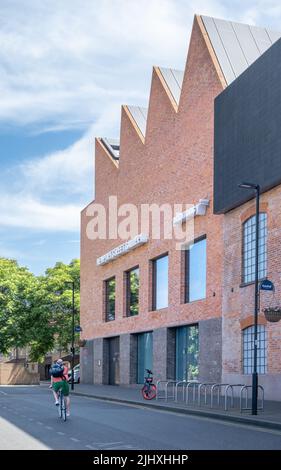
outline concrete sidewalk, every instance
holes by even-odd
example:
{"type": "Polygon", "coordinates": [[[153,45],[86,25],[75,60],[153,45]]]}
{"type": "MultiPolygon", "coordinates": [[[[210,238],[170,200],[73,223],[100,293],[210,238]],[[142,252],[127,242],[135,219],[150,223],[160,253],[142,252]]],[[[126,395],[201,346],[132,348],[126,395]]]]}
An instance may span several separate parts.
{"type": "Polygon", "coordinates": [[[148,401],[143,399],[140,392],[142,385],[129,387],[119,386],[97,385],[75,384],[72,395],[84,396],[108,401],[141,406],[170,411],[183,414],[200,416],[215,419],[240,423],[257,426],[265,428],[281,430],[281,402],[264,401],[264,411],[259,411],[257,416],[252,416],[248,410],[241,413],[237,407],[226,412],[224,410],[216,408],[211,409],[209,405],[202,404],[201,407],[191,405],[187,405],[182,402],[176,403],[171,400],[166,401],[162,399],[148,401]]]}

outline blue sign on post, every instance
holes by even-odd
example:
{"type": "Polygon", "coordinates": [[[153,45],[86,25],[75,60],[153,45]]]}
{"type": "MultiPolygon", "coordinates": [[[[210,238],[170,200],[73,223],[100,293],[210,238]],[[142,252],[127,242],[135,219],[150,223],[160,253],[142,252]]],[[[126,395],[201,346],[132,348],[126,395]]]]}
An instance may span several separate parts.
{"type": "Polygon", "coordinates": [[[82,330],[81,326],[80,325],[76,325],[78,326],[75,326],[74,330],[76,331],[74,332],[81,332],[82,330]]]}
{"type": "Polygon", "coordinates": [[[270,291],[274,291],[275,289],[275,287],[272,281],[265,279],[267,280],[263,280],[260,284],[260,290],[270,291]]]}

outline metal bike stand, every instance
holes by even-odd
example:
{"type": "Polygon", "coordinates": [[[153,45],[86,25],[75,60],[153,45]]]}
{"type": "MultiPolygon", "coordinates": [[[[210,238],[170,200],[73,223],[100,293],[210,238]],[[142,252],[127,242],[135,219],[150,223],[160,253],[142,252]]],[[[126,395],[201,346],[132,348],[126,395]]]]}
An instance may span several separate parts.
{"type": "Polygon", "coordinates": [[[264,387],[260,385],[258,385],[258,389],[260,389],[262,393],[261,404],[260,410],[262,410],[263,412],[264,408],[264,387]]]}
{"type": "MultiPolygon", "coordinates": [[[[241,387],[240,394],[240,410],[241,414],[243,411],[250,411],[252,407],[248,407],[248,390],[252,388],[252,385],[245,385],[241,387]],[[243,394],[244,390],[246,392],[245,395],[245,407],[243,407],[243,394]]],[[[261,390],[261,406],[256,409],[263,411],[264,409],[264,390],[263,386],[259,385],[258,384],[258,389],[261,390]]]]}
{"type": "Polygon", "coordinates": [[[204,386],[204,392],[205,398],[204,400],[206,406],[207,402],[207,387],[210,386],[214,385],[214,382],[210,383],[202,383],[199,385],[198,394],[198,405],[200,408],[201,404],[201,390],[204,386]]]}
{"type": "Polygon", "coordinates": [[[226,387],[225,392],[225,399],[224,410],[227,411],[228,409],[228,391],[230,388],[231,392],[231,402],[230,407],[234,408],[234,388],[237,387],[242,387],[245,385],[243,384],[230,384],[226,387]]]}
{"type": "Polygon", "coordinates": [[[178,389],[181,384],[182,387],[182,398],[184,402],[185,394],[185,389],[188,383],[188,381],[180,381],[176,383],[175,388],[175,402],[178,402],[178,389]]]}
{"type": "Polygon", "coordinates": [[[163,399],[165,398],[165,385],[163,389],[164,390],[160,390],[160,384],[166,384],[167,382],[167,380],[158,380],[156,384],[156,400],[163,399]],[[164,394],[164,396],[162,397],[160,396],[160,392],[163,392],[164,394]]]}
{"type": "Polygon", "coordinates": [[[193,390],[193,405],[196,399],[196,388],[198,391],[199,385],[200,387],[200,382],[195,381],[191,381],[187,384],[186,389],[186,403],[188,406],[189,402],[189,389],[192,388],[193,390]]]}
{"type": "Polygon", "coordinates": [[[166,382],[165,389],[165,399],[167,402],[169,398],[175,399],[173,398],[175,398],[174,391],[175,385],[177,382],[178,381],[170,380],[166,382]],[[169,385],[172,385],[172,395],[168,396],[168,389],[169,385]]]}
{"type": "Polygon", "coordinates": [[[218,407],[220,407],[220,403],[221,391],[222,387],[226,387],[231,384],[225,383],[215,383],[211,388],[211,408],[213,408],[213,405],[214,393],[217,388],[217,403],[218,407]]]}

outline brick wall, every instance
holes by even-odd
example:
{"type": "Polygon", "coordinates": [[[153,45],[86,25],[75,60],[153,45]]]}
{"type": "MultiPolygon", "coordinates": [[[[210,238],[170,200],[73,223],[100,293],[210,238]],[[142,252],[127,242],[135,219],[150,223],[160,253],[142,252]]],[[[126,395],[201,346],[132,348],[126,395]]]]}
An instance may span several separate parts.
{"type": "Polygon", "coordinates": [[[9,363],[0,363],[0,385],[39,385],[39,381],[40,379],[38,371],[38,364],[30,363],[27,368],[22,364],[9,363]]]}
{"type": "MultiPolygon", "coordinates": [[[[223,324],[223,372],[224,376],[231,374],[238,376],[242,374],[242,329],[253,324],[254,306],[254,284],[241,287],[242,265],[242,223],[249,217],[255,214],[255,201],[251,201],[226,214],[224,218],[224,245],[223,324]]],[[[267,322],[262,311],[265,306],[281,305],[281,267],[280,263],[281,255],[281,214],[280,210],[281,204],[281,185],[261,195],[261,210],[267,213],[268,238],[267,245],[267,276],[275,285],[275,294],[261,291],[261,307],[259,315],[259,324],[266,324],[268,347],[267,359],[268,357],[267,378],[261,376],[261,380],[266,384],[269,390],[273,389],[270,384],[274,382],[276,387],[277,377],[273,377],[275,373],[279,375],[279,385],[281,385],[281,323],[271,323],[267,322]]]]}
{"type": "Polygon", "coordinates": [[[119,204],[134,203],[139,207],[141,203],[174,204],[179,203],[195,204],[201,198],[210,198],[210,206],[207,210],[207,215],[195,218],[195,238],[207,234],[207,294],[206,299],[188,304],[182,303],[182,256],[180,251],[175,249],[175,240],[151,240],[145,245],[106,265],[97,267],[95,262],[97,258],[123,242],[122,240],[104,240],[90,241],[86,235],[86,227],[89,220],[86,207],[82,212],[81,231],[81,320],[84,339],[107,337],[122,334],[146,331],[187,324],[209,319],[221,317],[222,241],[222,216],[213,215],[213,104],[215,96],[221,92],[222,86],[197,19],[195,19],[192,32],[178,112],[175,111],[155,69],[153,69],[145,143],[142,142],[124,108],[122,108],[120,162],[118,169],[101,146],[99,141],[96,142],[96,197],[95,201],[107,207],[109,195],[117,195],[119,204]],[[150,267],[149,260],[165,252],[169,252],[169,308],[151,312],[150,267]],[[140,267],[140,286],[139,315],[131,318],[124,317],[125,294],[124,271],[137,265],[140,267]],[[102,318],[103,306],[103,280],[116,276],[116,321],[105,323],[102,318]]]}

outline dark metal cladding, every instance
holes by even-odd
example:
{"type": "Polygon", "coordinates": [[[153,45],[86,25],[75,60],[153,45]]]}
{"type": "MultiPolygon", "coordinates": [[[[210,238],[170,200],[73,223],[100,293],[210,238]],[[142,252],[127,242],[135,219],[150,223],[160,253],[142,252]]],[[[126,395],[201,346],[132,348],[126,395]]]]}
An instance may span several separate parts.
{"type": "Polygon", "coordinates": [[[263,192],[281,183],[281,38],[255,62],[222,92],[215,100],[214,168],[214,213],[224,213],[242,204],[254,196],[254,192],[239,189],[238,184],[245,181],[259,184],[263,192]]]}

